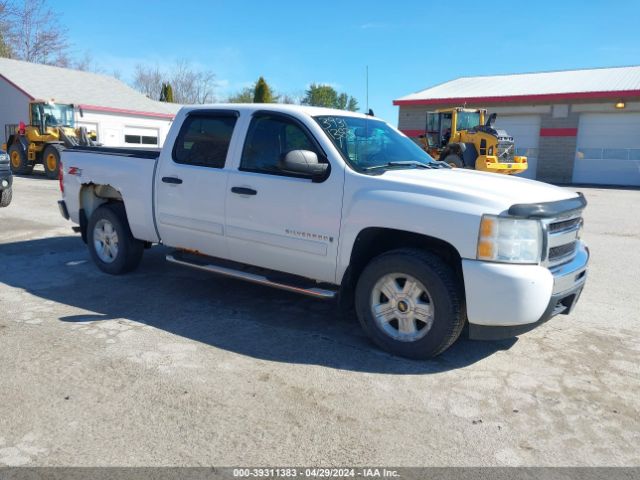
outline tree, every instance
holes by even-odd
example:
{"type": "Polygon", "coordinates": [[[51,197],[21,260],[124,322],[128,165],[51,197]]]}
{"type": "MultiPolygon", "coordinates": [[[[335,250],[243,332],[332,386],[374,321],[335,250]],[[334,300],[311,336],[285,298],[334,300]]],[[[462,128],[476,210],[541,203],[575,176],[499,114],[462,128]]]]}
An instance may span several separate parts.
{"type": "Polygon", "coordinates": [[[244,89],[228,98],[227,101],[229,103],[253,103],[255,90],[255,87],[245,87],[244,89]]]}
{"type": "Polygon", "coordinates": [[[9,15],[8,0],[0,0],[0,57],[6,57],[10,58],[12,56],[12,52],[9,42],[8,44],[9,26],[10,26],[9,15]]]}
{"type": "Polygon", "coordinates": [[[6,42],[2,31],[0,28],[0,57],[11,58],[11,55],[12,56],[10,47],[6,42]]]}
{"type": "Polygon", "coordinates": [[[313,83],[305,93],[305,96],[301,102],[305,105],[333,108],[337,108],[338,102],[338,95],[334,88],[328,85],[321,85],[313,83]]]}
{"type": "Polygon", "coordinates": [[[87,50],[82,57],[74,58],[71,54],[66,29],[60,25],[57,13],[48,8],[46,0],[0,0],[0,57],[14,58],[35,63],[40,63],[86,71],[101,72],[100,68],[96,66],[91,55],[87,50]]]}
{"type": "Polygon", "coordinates": [[[144,66],[138,63],[135,68],[132,86],[136,89],[150,98],[157,98],[158,92],[161,91],[163,83],[163,75],[157,66],[153,67],[144,66]]]}
{"type": "Polygon", "coordinates": [[[60,25],[56,15],[47,5],[45,0],[25,0],[21,2],[4,0],[1,7],[4,12],[4,27],[0,35],[5,46],[1,48],[13,58],[30,62],[57,65],[65,65],[69,63],[69,45],[66,29],[60,25]]]}
{"type": "Polygon", "coordinates": [[[285,104],[290,104],[294,105],[300,103],[299,98],[293,95],[289,94],[281,94],[283,95],[278,95],[278,103],[285,104]]]}
{"type": "Polygon", "coordinates": [[[214,93],[215,79],[215,74],[207,70],[194,70],[186,60],[179,60],[169,76],[173,91],[174,98],[176,103],[185,104],[198,104],[211,103],[215,101],[214,93]]]}
{"type": "Polygon", "coordinates": [[[353,97],[351,97],[345,93],[338,94],[336,90],[329,85],[317,84],[313,83],[306,91],[303,99],[302,100],[302,104],[307,105],[341,109],[343,110],[358,111],[358,101],[353,97]]]}
{"type": "Polygon", "coordinates": [[[178,60],[171,71],[161,71],[158,66],[152,67],[141,65],[136,66],[132,86],[150,98],[158,99],[158,92],[162,92],[163,84],[170,84],[174,103],[185,104],[196,104],[211,103],[215,100],[213,92],[215,76],[212,72],[205,70],[195,70],[186,60],[178,60]]]}
{"type": "Polygon", "coordinates": [[[164,102],[170,103],[174,103],[173,91],[170,83],[163,83],[160,96],[159,101],[164,102]]]}
{"type": "Polygon", "coordinates": [[[98,73],[103,73],[102,69],[95,65],[94,59],[89,51],[85,51],[83,55],[79,58],[71,62],[71,67],[83,71],[90,71],[98,73]]]}
{"type": "Polygon", "coordinates": [[[261,76],[256,83],[254,90],[254,94],[253,103],[274,103],[273,93],[264,78],[261,76]]]}
{"type": "Polygon", "coordinates": [[[348,103],[349,99],[348,95],[345,93],[340,93],[337,97],[337,108],[344,110],[348,109],[347,108],[348,103]]]}

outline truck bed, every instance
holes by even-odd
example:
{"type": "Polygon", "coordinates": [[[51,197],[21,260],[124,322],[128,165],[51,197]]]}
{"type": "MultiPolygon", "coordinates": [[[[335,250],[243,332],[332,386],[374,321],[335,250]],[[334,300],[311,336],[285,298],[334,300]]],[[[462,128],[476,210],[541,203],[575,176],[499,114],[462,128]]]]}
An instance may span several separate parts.
{"type": "Polygon", "coordinates": [[[78,224],[82,186],[101,185],[111,186],[120,193],[124,202],[131,230],[136,238],[150,242],[159,241],[153,216],[154,188],[154,178],[156,166],[160,155],[160,149],[141,149],[98,147],[73,147],[62,151],[62,162],[64,173],[65,198],[72,220],[78,224]],[[68,174],[70,168],[75,174],[68,174]]]}

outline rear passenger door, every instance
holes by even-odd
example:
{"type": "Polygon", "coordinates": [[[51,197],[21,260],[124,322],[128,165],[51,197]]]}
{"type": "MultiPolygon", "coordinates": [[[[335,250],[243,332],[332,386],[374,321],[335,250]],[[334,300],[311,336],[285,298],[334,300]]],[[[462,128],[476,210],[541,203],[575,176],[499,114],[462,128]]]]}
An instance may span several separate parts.
{"type": "Polygon", "coordinates": [[[227,257],[227,246],[224,234],[226,188],[228,175],[226,166],[235,127],[239,113],[232,111],[218,111],[194,110],[186,117],[172,149],[169,145],[163,151],[156,175],[155,209],[158,229],[164,245],[194,250],[210,255],[223,257],[227,257]]]}

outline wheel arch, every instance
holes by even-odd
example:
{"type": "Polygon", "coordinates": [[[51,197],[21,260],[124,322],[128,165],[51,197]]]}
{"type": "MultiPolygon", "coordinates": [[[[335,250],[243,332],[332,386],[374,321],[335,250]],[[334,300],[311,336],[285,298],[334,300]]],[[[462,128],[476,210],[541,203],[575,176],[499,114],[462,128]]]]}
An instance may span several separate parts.
{"type": "Polygon", "coordinates": [[[87,234],[87,229],[88,221],[94,211],[104,204],[120,202],[126,210],[122,195],[119,191],[110,185],[106,184],[100,184],[88,183],[81,186],[79,193],[79,220],[81,235],[86,244],[87,234]]]}
{"type": "Polygon", "coordinates": [[[11,134],[7,140],[7,151],[14,145],[18,145],[26,154],[28,147],[28,140],[23,136],[19,135],[15,134],[11,134]]]}
{"type": "Polygon", "coordinates": [[[462,288],[464,288],[461,257],[457,249],[450,243],[435,237],[408,231],[381,227],[369,227],[360,231],[356,237],[351,251],[349,264],[341,281],[342,290],[351,290],[365,267],[372,259],[388,251],[403,248],[415,248],[428,251],[438,256],[451,266],[455,273],[462,288]]]}

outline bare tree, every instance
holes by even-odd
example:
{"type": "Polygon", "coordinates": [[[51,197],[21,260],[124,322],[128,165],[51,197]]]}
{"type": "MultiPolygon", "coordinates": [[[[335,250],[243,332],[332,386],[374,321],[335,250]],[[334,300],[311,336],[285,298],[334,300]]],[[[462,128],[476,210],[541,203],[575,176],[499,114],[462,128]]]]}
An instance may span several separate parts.
{"type": "Polygon", "coordinates": [[[12,57],[12,50],[9,41],[10,13],[10,8],[8,0],[0,0],[0,57],[12,57]]]}
{"type": "Polygon", "coordinates": [[[83,55],[77,59],[72,63],[73,68],[83,71],[89,71],[97,73],[101,73],[102,71],[95,63],[92,55],[89,51],[85,51],[83,55]]]}
{"type": "Polygon", "coordinates": [[[174,102],[182,104],[201,104],[214,102],[215,75],[211,72],[206,70],[195,70],[186,60],[179,60],[171,71],[165,73],[156,66],[152,67],[141,65],[136,66],[132,86],[150,98],[159,100],[162,89],[162,84],[167,83],[172,86],[174,102]]]}
{"type": "Polygon", "coordinates": [[[215,75],[210,71],[200,71],[194,70],[186,60],[179,60],[171,74],[169,82],[172,86],[174,99],[175,103],[188,104],[197,104],[212,103],[214,100],[215,75]]]}
{"type": "Polygon", "coordinates": [[[94,66],[93,63],[93,58],[89,52],[85,52],[82,56],[76,59],[72,64],[73,68],[83,71],[93,71],[94,66]]]}
{"type": "Polygon", "coordinates": [[[146,95],[146,96],[155,100],[159,99],[163,82],[164,82],[164,75],[157,66],[151,67],[138,64],[136,66],[132,86],[137,90],[146,95]]]}
{"type": "Polygon", "coordinates": [[[300,104],[300,96],[298,95],[286,94],[280,94],[278,98],[278,103],[287,104],[300,104]]]}
{"type": "Polygon", "coordinates": [[[66,29],[60,25],[55,13],[47,5],[46,0],[23,0],[22,2],[12,1],[5,1],[5,7],[8,12],[9,25],[7,35],[11,50],[11,57],[31,62],[58,65],[65,65],[70,62],[68,53],[69,45],[66,29]]]}

